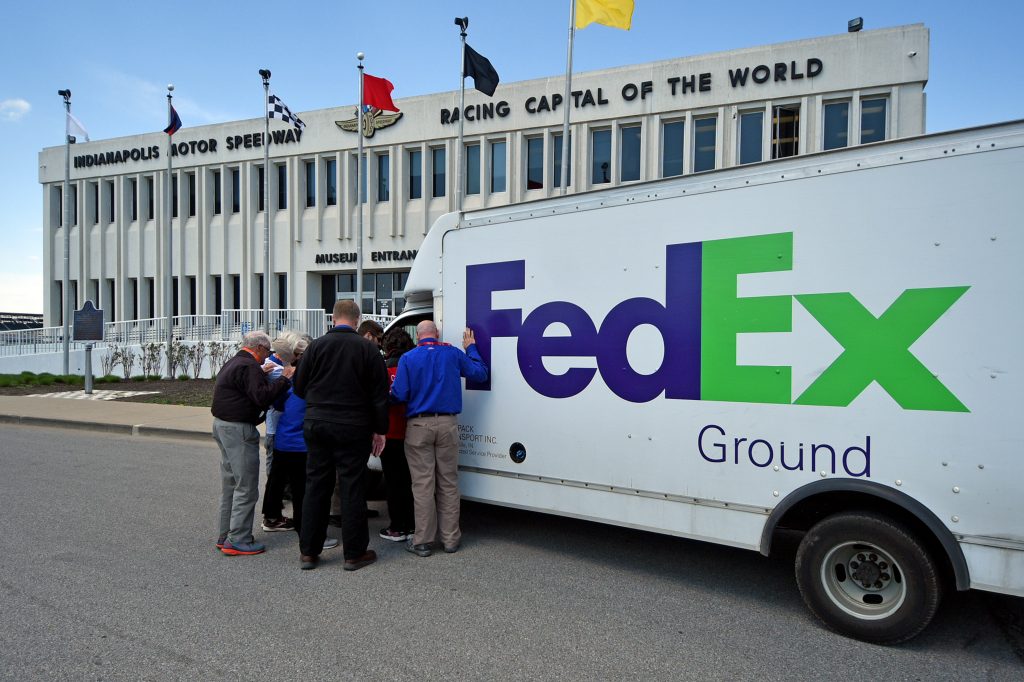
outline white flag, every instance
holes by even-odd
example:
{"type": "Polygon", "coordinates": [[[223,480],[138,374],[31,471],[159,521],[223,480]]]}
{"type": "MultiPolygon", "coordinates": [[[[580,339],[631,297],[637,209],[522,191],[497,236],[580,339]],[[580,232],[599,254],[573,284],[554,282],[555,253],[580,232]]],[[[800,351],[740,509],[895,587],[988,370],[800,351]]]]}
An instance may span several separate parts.
{"type": "Polygon", "coordinates": [[[66,134],[69,136],[73,136],[79,141],[83,137],[85,142],[89,142],[89,135],[87,131],[80,121],[73,115],[69,112],[67,112],[66,129],[66,134]]]}

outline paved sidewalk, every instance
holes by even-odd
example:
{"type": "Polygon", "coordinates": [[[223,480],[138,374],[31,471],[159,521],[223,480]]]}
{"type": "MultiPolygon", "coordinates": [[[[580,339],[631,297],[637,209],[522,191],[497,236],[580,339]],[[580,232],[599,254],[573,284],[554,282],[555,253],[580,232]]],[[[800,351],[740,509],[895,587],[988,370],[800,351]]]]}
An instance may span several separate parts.
{"type": "Polygon", "coordinates": [[[209,408],[101,400],[73,400],[66,397],[40,396],[0,396],[0,423],[13,423],[83,429],[139,436],[197,439],[211,441],[212,417],[209,408]]]}

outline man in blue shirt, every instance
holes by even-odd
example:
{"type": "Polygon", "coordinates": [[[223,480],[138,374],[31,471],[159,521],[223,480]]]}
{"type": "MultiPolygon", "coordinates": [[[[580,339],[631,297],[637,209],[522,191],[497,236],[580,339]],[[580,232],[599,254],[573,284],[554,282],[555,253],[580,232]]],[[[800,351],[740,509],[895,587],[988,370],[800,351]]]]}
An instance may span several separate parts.
{"type": "Polygon", "coordinates": [[[463,352],[448,344],[438,342],[439,330],[433,321],[423,321],[416,327],[417,347],[401,356],[391,391],[396,400],[406,403],[407,422],[405,449],[411,475],[416,530],[406,549],[423,557],[430,556],[439,534],[446,553],[458,551],[461,539],[459,524],[460,501],[457,474],[459,446],[457,416],[462,410],[461,377],[480,382],[487,380],[488,371],[476,347],[473,330],[467,328],[463,334],[463,352]]]}

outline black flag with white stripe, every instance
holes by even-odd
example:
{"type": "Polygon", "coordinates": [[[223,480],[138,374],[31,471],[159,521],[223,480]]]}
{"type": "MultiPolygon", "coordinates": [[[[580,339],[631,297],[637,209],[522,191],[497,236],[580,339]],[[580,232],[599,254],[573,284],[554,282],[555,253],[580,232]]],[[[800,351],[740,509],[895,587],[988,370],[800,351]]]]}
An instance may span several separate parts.
{"type": "Polygon", "coordinates": [[[294,115],[281,99],[271,93],[268,98],[267,109],[268,118],[275,119],[279,119],[285,122],[290,122],[295,128],[300,130],[304,128],[305,124],[301,119],[294,115]]]}

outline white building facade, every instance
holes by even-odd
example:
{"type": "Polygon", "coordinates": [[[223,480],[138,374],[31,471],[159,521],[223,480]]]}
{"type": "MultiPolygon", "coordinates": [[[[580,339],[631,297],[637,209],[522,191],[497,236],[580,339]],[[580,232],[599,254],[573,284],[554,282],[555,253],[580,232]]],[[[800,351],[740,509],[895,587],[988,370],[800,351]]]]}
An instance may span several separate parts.
{"type": "MultiPolygon", "coordinates": [[[[558,195],[564,106],[571,106],[570,193],[580,192],[924,133],[929,34],[924,25],[912,25],[574,74],[570,102],[563,103],[564,75],[500,86],[492,98],[467,88],[465,112],[458,112],[458,91],[395,100],[402,114],[364,139],[365,188],[356,192],[357,137],[351,129],[355,105],[299,113],[307,127],[300,133],[281,121],[271,120],[269,197],[262,192],[264,122],[262,118],[182,129],[172,137],[172,294],[174,315],[219,314],[223,309],[262,308],[264,206],[270,209],[271,278],[269,308],[331,308],[336,298],[355,297],[357,213],[364,210],[364,312],[396,314],[402,310],[404,281],[419,245],[436,218],[456,209],[458,118],[464,113],[464,208],[469,211],[558,195]]],[[[61,325],[64,229],[70,229],[71,256],[70,279],[76,309],[91,299],[110,321],[164,317],[167,136],[159,132],[71,146],[71,226],[63,225],[64,147],[47,148],[40,153],[40,181],[43,186],[45,325],[61,325]]]]}

